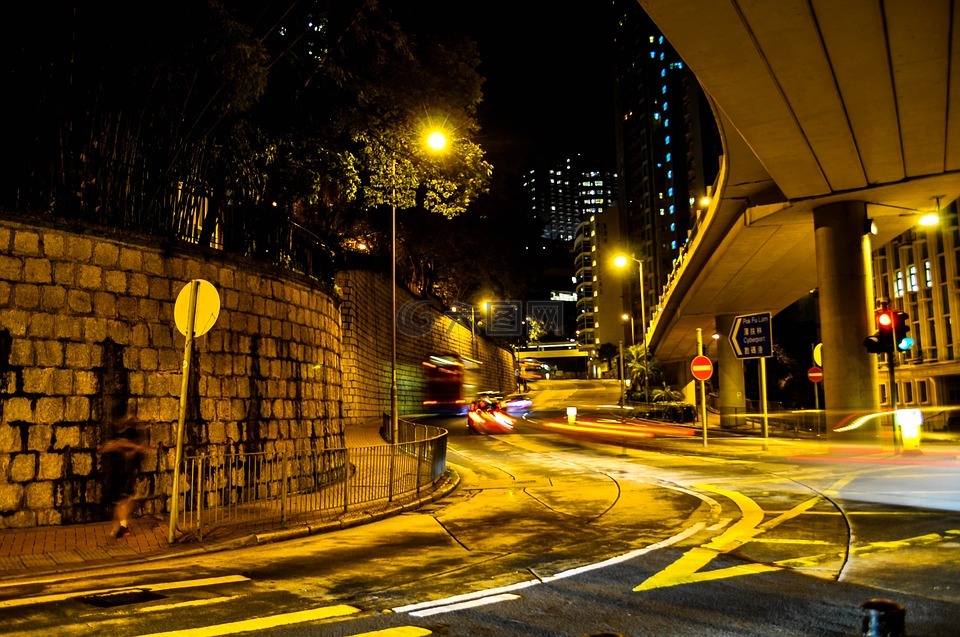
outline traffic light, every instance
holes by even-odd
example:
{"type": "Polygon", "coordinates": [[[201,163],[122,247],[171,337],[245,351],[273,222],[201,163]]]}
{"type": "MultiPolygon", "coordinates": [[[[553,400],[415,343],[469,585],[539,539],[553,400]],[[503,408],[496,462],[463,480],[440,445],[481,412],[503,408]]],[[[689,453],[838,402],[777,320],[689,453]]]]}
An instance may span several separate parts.
{"type": "Polygon", "coordinates": [[[893,334],[895,323],[895,311],[887,309],[879,309],[875,311],[875,322],[877,330],[874,334],[866,338],[863,343],[868,352],[873,353],[888,353],[893,351],[893,334]]]}
{"type": "Polygon", "coordinates": [[[908,351],[914,344],[914,340],[907,335],[911,328],[908,322],[909,316],[904,312],[896,310],[893,314],[893,333],[897,341],[896,346],[897,350],[902,351],[908,351]]]}

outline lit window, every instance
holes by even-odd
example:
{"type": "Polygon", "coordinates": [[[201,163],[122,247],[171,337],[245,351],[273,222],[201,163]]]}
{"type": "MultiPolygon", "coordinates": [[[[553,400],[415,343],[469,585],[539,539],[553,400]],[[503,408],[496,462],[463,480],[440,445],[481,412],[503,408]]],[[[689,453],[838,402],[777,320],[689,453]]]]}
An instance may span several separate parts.
{"type": "Polygon", "coordinates": [[[896,278],[894,286],[895,288],[895,296],[899,298],[903,296],[904,292],[904,287],[903,274],[900,270],[896,274],[896,278]]]}
{"type": "Polygon", "coordinates": [[[908,271],[909,269],[909,278],[908,282],[910,291],[914,292],[918,291],[917,269],[915,265],[910,265],[908,271]]]}
{"type": "Polygon", "coordinates": [[[932,277],[931,262],[928,260],[924,262],[925,278],[925,287],[932,287],[932,277]]]}

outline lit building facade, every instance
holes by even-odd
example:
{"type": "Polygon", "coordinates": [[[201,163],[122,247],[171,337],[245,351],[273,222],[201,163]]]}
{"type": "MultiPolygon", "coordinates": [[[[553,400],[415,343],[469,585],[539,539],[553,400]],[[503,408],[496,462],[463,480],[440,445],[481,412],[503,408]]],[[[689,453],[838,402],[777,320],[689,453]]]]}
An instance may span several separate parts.
{"type": "MultiPolygon", "coordinates": [[[[922,408],[929,429],[960,426],[960,413],[935,408],[960,404],[960,321],[954,320],[954,309],[960,310],[960,227],[956,201],[940,212],[940,223],[936,226],[912,230],[899,236],[893,241],[873,250],[874,293],[878,300],[885,299],[891,307],[908,313],[909,335],[915,343],[908,351],[896,355],[894,366],[898,408],[922,408]]],[[[892,407],[893,394],[891,390],[887,355],[877,355],[880,366],[880,392],[882,405],[892,407]]]]}

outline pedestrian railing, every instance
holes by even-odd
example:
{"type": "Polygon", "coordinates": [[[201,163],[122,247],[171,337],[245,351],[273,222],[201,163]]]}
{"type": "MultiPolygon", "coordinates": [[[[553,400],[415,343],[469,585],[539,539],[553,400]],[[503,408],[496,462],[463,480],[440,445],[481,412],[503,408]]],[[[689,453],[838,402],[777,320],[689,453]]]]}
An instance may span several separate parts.
{"type": "Polygon", "coordinates": [[[416,499],[434,487],[443,478],[446,468],[447,431],[441,428],[401,422],[402,443],[315,450],[286,450],[247,453],[220,446],[205,454],[184,457],[177,525],[181,536],[202,540],[206,536],[238,527],[255,530],[334,520],[347,515],[365,513],[374,514],[416,499]]]}

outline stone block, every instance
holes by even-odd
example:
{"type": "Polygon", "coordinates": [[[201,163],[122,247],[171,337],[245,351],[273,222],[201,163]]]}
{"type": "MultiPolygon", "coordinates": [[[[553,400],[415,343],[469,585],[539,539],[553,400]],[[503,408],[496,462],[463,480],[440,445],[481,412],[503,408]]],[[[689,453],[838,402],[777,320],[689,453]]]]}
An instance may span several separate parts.
{"type": "Polygon", "coordinates": [[[29,230],[18,230],[14,230],[13,243],[13,251],[15,254],[28,255],[40,255],[40,236],[37,232],[29,230]]]}
{"type": "Polygon", "coordinates": [[[28,430],[28,440],[27,447],[28,451],[46,451],[52,447],[52,426],[48,424],[42,424],[38,423],[30,426],[28,430]]]}
{"type": "Polygon", "coordinates": [[[74,371],[70,369],[62,369],[58,368],[54,370],[52,384],[51,394],[59,396],[66,396],[74,393],[74,371]]]}
{"type": "Polygon", "coordinates": [[[96,310],[98,316],[106,318],[117,318],[117,300],[115,295],[111,293],[100,291],[96,291],[93,296],[93,306],[96,310]]]}
{"type": "Polygon", "coordinates": [[[46,232],[42,237],[42,254],[48,258],[60,258],[65,256],[65,238],[62,234],[51,232],[46,232]]]}
{"type": "Polygon", "coordinates": [[[103,269],[99,266],[87,264],[80,264],[77,271],[77,283],[79,287],[86,289],[97,290],[103,288],[103,269]]]}
{"type": "Polygon", "coordinates": [[[52,270],[51,263],[48,259],[42,258],[29,258],[24,261],[24,281],[28,283],[34,283],[45,284],[52,282],[52,270]]]}
{"type": "Polygon", "coordinates": [[[30,368],[24,369],[22,375],[24,392],[31,394],[51,394],[53,387],[53,368],[35,368],[30,368]]]}
{"type": "Polygon", "coordinates": [[[40,299],[40,288],[34,284],[23,283],[18,285],[14,286],[13,292],[14,302],[14,307],[25,310],[34,310],[39,307],[40,299]]]}
{"type": "Polygon", "coordinates": [[[54,491],[52,481],[45,481],[33,482],[24,486],[24,502],[27,508],[35,511],[53,508],[54,504],[53,497],[54,491]]]}
{"type": "MultiPolygon", "coordinates": [[[[54,427],[54,441],[53,448],[59,450],[69,447],[77,447],[80,443],[80,426],[66,426],[62,425],[54,427]]],[[[71,400],[80,400],[85,402],[88,399],[68,399],[68,407],[71,400]]],[[[86,409],[89,413],[89,408],[86,409]]]]}
{"type": "Polygon", "coordinates": [[[13,455],[9,469],[9,477],[11,482],[24,483],[34,480],[36,476],[36,453],[25,452],[13,455]]]}
{"type": "Polygon", "coordinates": [[[62,310],[66,304],[67,292],[63,286],[57,285],[46,285],[41,288],[41,293],[40,308],[45,311],[50,312],[58,312],[62,310]]]}
{"type": "Polygon", "coordinates": [[[64,477],[64,463],[63,456],[57,453],[47,453],[40,456],[38,480],[56,480],[64,477]]]}
{"type": "Polygon", "coordinates": [[[27,328],[27,335],[36,339],[54,339],[63,338],[56,331],[56,317],[54,314],[39,312],[34,312],[29,315],[29,322],[27,328]]]}
{"type": "Polygon", "coordinates": [[[78,370],[74,372],[74,382],[75,394],[83,396],[88,396],[97,394],[98,386],[96,375],[91,371],[78,370]]]}
{"type": "Polygon", "coordinates": [[[121,246],[118,259],[118,265],[122,270],[131,271],[139,271],[142,267],[143,260],[142,255],[143,253],[139,250],[121,246]]]}
{"type": "Polygon", "coordinates": [[[49,340],[36,341],[34,346],[37,365],[43,367],[61,367],[64,363],[64,351],[63,344],[57,341],[49,340]]]}
{"type": "Polygon", "coordinates": [[[91,259],[93,264],[110,268],[118,265],[119,260],[120,248],[115,244],[104,241],[99,241],[93,245],[93,253],[91,259]]]}
{"type": "Polygon", "coordinates": [[[18,484],[0,483],[0,512],[8,512],[15,511],[21,508],[24,489],[22,485],[18,484]]]}
{"type": "Polygon", "coordinates": [[[72,289],[68,291],[66,306],[70,311],[76,314],[90,314],[93,308],[92,297],[88,291],[72,289]]]}
{"type": "Polygon", "coordinates": [[[70,455],[70,462],[71,470],[73,475],[83,477],[90,476],[93,472],[95,465],[93,459],[93,455],[89,452],[72,452],[70,455]]]}
{"type": "MultiPolygon", "coordinates": [[[[36,411],[36,424],[30,429],[31,445],[34,431],[39,429],[45,425],[51,425],[63,421],[64,417],[64,411],[65,399],[61,397],[42,397],[37,400],[36,411]]],[[[45,449],[50,447],[51,441],[48,436],[47,446],[37,449],[45,449]]]]}

